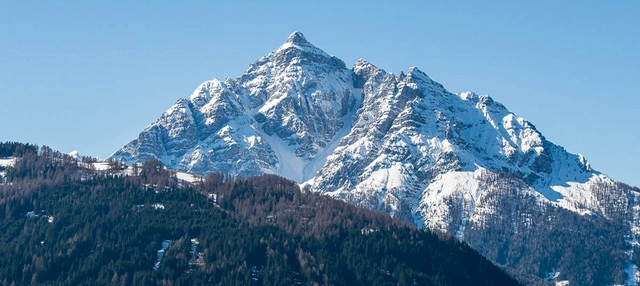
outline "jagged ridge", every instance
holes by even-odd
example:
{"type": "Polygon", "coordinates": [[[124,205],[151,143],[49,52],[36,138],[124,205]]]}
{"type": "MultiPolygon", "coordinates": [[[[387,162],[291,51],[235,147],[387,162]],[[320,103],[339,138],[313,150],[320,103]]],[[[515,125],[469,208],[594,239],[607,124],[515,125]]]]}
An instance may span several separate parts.
{"type": "MultiPolygon", "coordinates": [[[[220,172],[243,176],[277,174],[296,181],[314,191],[326,193],[357,205],[384,211],[415,224],[447,231],[469,242],[495,261],[542,277],[552,269],[559,274],[553,279],[569,279],[587,284],[619,283],[624,275],[619,268],[596,281],[585,281],[563,268],[571,259],[557,255],[537,264],[536,269],[526,269],[520,261],[503,252],[515,247],[512,242],[523,233],[537,233],[530,220],[535,216],[543,217],[550,212],[546,207],[567,209],[562,219],[575,220],[574,216],[592,218],[594,224],[602,218],[606,221],[624,224],[625,231],[610,240],[633,242],[638,233],[636,204],[639,190],[617,182],[594,170],[581,155],[575,155],[550,142],[528,121],[514,114],[490,97],[469,92],[453,94],[415,67],[395,75],[360,59],[350,70],[342,61],[312,45],[300,32],[293,32],[282,46],[250,65],[246,72],[236,79],[210,80],[200,85],[191,96],[181,99],[131,142],[114,153],[111,158],[131,163],[158,157],[170,168],[201,174],[220,172]],[[495,226],[486,223],[492,220],[504,221],[502,237],[494,248],[482,246],[483,239],[493,239],[495,226]],[[511,197],[514,201],[500,201],[499,197],[511,197]]],[[[625,265],[630,276],[637,275],[636,266],[618,256],[609,259],[625,265]]],[[[542,259],[532,253],[527,259],[542,259]]]]}

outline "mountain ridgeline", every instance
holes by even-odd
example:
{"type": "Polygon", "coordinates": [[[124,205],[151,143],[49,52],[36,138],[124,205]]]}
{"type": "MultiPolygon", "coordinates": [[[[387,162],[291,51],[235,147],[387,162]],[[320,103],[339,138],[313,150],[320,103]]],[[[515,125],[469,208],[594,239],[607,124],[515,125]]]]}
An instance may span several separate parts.
{"type": "Polygon", "coordinates": [[[245,177],[266,174],[276,174],[295,181],[312,192],[327,194],[358,206],[385,212],[419,227],[444,231],[465,241],[492,260],[519,273],[528,273],[552,282],[566,281],[578,285],[635,284],[639,279],[637,250],[639,190],[614,180],[593,169],[583,156],[573,154],[547,140],[530,122],[514,114],[490,97],[469,92],[453,94],[415,67],[395,75],[360,59],[349,69],[344,62],[312,45],[300,32],[293,32],[282,46],[251,64],[245,73],[235,79],[205,81],[189,96],[179,100],[135,139],[114,153],[111,159],[132,163],[158,159],[170,168],[205,175],[216,172],[245,177]]]}
{"type": "Polygon", "coordinates": [[[111,163],[107,169],[95,168],[97,163],[89,158],[77,159],[48,149],[16,144],[15,163],[4,168],[3,181],[0,185],[0,260],[0,284],[5,285],[349,285],[518,285],[520,284],[470,247],[448,234],[416,228],[382,213],[357,207],[317,193],[300,190],[296,183],[278,176],[266,175],[244,179],[213,173],[192,184],[179,179],[158,160],[149,160],[139,167],[111,163]]]}

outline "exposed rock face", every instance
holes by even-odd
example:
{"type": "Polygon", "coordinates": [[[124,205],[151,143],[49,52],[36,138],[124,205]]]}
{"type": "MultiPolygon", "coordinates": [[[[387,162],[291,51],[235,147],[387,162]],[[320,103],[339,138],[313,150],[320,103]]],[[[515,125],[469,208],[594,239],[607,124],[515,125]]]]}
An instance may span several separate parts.
{"type": "Polygon", "coordinates": [[[179,100],[134,140],[114,153],[111,158],[131,163],[157,158],[173,169],[202,174],[218,171],[234,175],[248,176],[266,173],[278,174],[298,182],[316,192],[323,192],[360,206],[380,210],[418,225],[449,232],[464,240],[491,259],[518,271],[554,281],[568,280],[579,285],[632,283],[638,274],[634,252],[638,227],[638,189],[619,183],[592,169],[582,156],[568,153],[561,147],[550,142],[531,124],[488,96],[470,92],[453,94],[415,67],[396,76],[360,59],[350,70],[340,59],[326,53],[309,43],[300,32],[295,32],[277,49],[250,65],[247,71],[237,79],[211,80],[200,85],[191,96],[179,100]],[[588,255],[582,254],[585,245],[593,246],[588,255]]]}
{"type": "Polygon", "coordinates": [[[344,126],[344,116],[353,110],[359,95],[352,86],[352,73],[341,60],[327,54],[309,43],[300,32],[294,32],[281,47],[252,64],[246,72],[235,80],[227,79],[223,82],[214,79],[201,84],[190,97],[179,100],[155,122],[144,130],[138,138],[114,153],[111,157],[126,162],[144,161],[153,158],[160,159],[170,168],[203,174],[220,171],[234,175],[247,176],[269,173],[276,173],[299,181],[305,179],[301,173],[303,165],[317,157],[344,126]]]}

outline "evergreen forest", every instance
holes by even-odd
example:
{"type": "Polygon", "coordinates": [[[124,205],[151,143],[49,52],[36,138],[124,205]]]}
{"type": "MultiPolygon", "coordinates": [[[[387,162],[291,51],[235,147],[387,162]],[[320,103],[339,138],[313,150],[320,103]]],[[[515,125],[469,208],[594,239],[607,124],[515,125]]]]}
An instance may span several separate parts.
{"type": "Polygon", "coordinates": [[[166,170],[160,161],[150,160],[137,167],[111,162],[108,170],[96,170],[93,158],[74,158],[45,147],[12,142],[0,143],[0,158],[12,156],[17,159],[13,167],[2,167],[3,177],[0,184],[0,285],[13,285],[520,285],[517,281],[465,244],[447,234],[420,229],[392,218],[383,213],[362,209],[317,193],[300,190],[296,183],[273,175],[245,178],[235,178],[215,173],[191,183],[179,180],[175,172],[166,170]]]}

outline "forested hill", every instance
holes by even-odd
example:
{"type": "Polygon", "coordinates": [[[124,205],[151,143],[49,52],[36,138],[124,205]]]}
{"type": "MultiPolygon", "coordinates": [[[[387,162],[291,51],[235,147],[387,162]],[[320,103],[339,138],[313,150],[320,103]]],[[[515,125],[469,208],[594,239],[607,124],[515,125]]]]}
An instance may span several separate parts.
{"type": "Polygon", "coordinates": [[[213,173],[200,182],[191,184],[178,180],[173,172],[165,170],[159,161],[152,160],[124,175],[122,169],[132,168],[112,163],[111,170],[94,170],[92,160],[85,158],[81,161],[45,147],[4,142],[0,147],[4,156],[14,155],[12,166],[1,166],[0,195],[0,280],[1,285],[344,285],[519,285],[516,281],[465,244],[448,235],[421,230],[392,219],[386,214],[363,209],[314,193],[301,191],[295,183],[279,177],[268,175],[243,179],[236,179],[213,173]]]}

